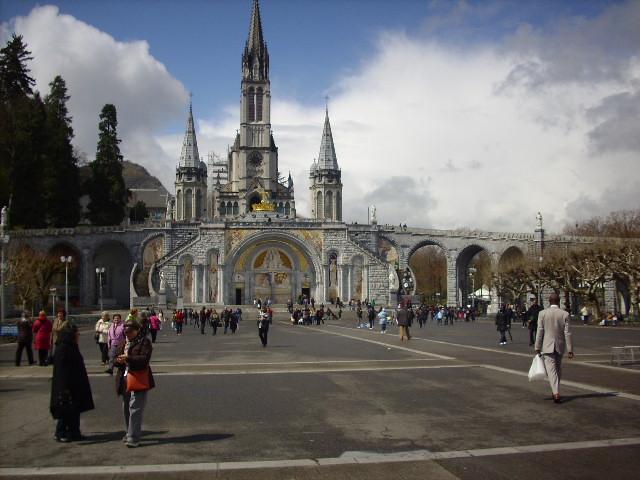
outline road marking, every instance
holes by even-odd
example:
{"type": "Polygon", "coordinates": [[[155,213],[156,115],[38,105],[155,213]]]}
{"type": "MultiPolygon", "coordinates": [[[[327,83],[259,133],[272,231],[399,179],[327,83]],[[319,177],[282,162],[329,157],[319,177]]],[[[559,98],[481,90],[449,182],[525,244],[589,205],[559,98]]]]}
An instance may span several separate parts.
{"type": "MultiPolygon", "coordinates": [[[[390,344],[383,342],[341,333],[324,330],[310,326],[306,326],[304,328],[315,332],[339,336],[386,347],[418,354],[445,360],[455,360],[455,358],[414,349],[394,344],[390,344]]],[[[347,328],[333,325],[327,325],[328,327],[347,328]]],[[[280,322],[278,323],[286,324],[286,322],[280,322]]]]}
{"type": "MultiPolygon", "coordinates": [[[[614,390],[608,388],[571,381],[566,380],[562,380],[560,384],[586,390],[606,394],[606,393],[615,394],[616,397],[620,397],[636,401],[640,401],[640,395],[637,395],[614,390]]],[[[528,373],[511,369],[486,364],[478,365],[478,366],[492,370],[516,375],[524,377],[528,377],[528,373]]]]}
{"type": "Polygon", "coordinates": [[[212,371],[202,372],[186,371],[164,372],[158,372],[154,371],[154,376],[193,375],[251,375],[274,374],[295,374],[318,373],[337,373],[360,372],[402,371],[417,370],[455,368],[465,368],[476,367],[479,365],[467,364],[458,364],[456,365],[426,365],[422,366],[418,365],[411,366],[377,367],[362,367],[330,368],[298,369],[274,370],[248,370],[226,371],[212,371]]]}
{"type": "Polygon", "coordinates": [[[306,459],[229,462],[192,463],[153,465],[125,465],[20,468],[0,468],[0,477],[11,478],[27,476],[80,475],[84,477],[92,475],[115,475],[147,473],[215,472],[224,471],[236,471],[262,469],[313,467],[329,466],[333,465],[391,463],[440,460],[444,459],[526,454],[544,452],[631,446],[640,445],[640,437],[560,443],[525,445],[519,446],[515,445],[489,448],[438,452],[422,450],[388,453],[366,452],[345,452],[339,457],[306,459]]]}
{"type": "MultiPolygon", "coordinates": [[[[498,353],[522,357],[528,358],[532,358],[533,354],[534,353],[528,354],[493,348],[468,345],[456,343],[413,336],[412,339],[417,340],[445,345],[481,351],[493,353],[498,353]]],[[[570,362],[574,364],[598,368],[611,369],[615,371],[622,372],[640,374],[640,370],[617,367],[610,365],[605,365],[589,362],[584,362],[574,359],[570,362]]],[[[351,329],[353,328],[335,325],[329,325],[338,328],[351,329]]],[[[605,354],[585,354],[588,355],[607,355],[605,354]]],[[[349,338],[359,338],[355,337],[349,336],[349,338]]],[[[579,353],[578,356],[582,356],[579,353]]],[[[450,357],[452,359],[456,358],[450,357]]]]}

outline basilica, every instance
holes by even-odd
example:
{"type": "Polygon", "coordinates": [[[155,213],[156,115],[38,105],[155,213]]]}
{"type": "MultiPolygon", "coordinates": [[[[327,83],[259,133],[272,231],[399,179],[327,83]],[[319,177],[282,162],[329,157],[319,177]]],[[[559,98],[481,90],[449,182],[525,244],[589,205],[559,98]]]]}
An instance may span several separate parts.
{"type": "Polygon", "coordinates": [[[206,164],[200,157],[191,105],[180,157],[176,171],[175,196],[169,199],[167,207],[167,228],[155,251],[163,251],[147,269],[151,294],[157,294],[164,300],[183,304],[218,303],[245,304],[256,298],[271,299],[276,304],[306,296],[322,300],[377,298],[386,304],[389,288],[389,266],[352,239],[348,228],[342,221],[342,183],[327,109],[318,158],[309,164],[311,216],[303,219],[297,214],[292,177],[282,178],[278,164],[278,149],[271,128],[270,59],[262,28],[259,3],[254,0],[248,36],[242,56],[240,127],[224,161],[212,156],[206,164]]]}

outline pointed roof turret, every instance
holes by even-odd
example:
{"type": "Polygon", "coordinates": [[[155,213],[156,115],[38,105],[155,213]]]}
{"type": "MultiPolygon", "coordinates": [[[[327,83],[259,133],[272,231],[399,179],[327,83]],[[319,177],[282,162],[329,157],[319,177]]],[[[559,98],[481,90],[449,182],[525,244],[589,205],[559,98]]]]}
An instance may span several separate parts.
{"type": "Polygon", "coordinates": [[[179,166],[184,167],[200,167],[200,158],[198,150],[195,130],[192,111],[192,103],[190,102],[188,119],[180,157],[179,166]]]}
{"type": "Polygon", "coordinates": [[[338,170],[339,169],[330,125],[328,113],[328,108],[326,108],[326,113],[319,155],[317,161],[317,168],[322,169],[338,170]]]}
{"type": "Polygon", "coordinates": [[[268,52],[262,29],[259,5],[259,0],[254,0],[253,5],[248,38],[245,47],[242,60],[243,72],[243,78],[253,80],[268,80],[269,60],[268,52]]]}

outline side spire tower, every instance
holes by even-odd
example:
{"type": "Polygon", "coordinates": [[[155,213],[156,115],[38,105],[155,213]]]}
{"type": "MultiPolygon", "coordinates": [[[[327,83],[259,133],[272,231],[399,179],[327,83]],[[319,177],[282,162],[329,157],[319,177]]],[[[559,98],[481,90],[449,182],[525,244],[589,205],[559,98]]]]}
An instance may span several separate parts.
{"type": "Polygon", "coordinates": [[[175,218],[179,221],[199,221],[204,219],[205,213],[205,205],[207,194],[207,171],[205,163],[201,161],[198,149],[193,114],[192,103],[190,99],[187,124],[180,157],[176,171],[175,187],[176,191],[175,206],[175,218]]]}
{"type": "Polygon", "coordinates": [[[342,194],[341,171],[338,165],[330,123],[327,106],[325,110],[325,120],[318,159],[312,163],[310,170],[310,203],[312,207],[311,217],[313,218],[331,221],[342,221],[342,194]]]}
{"type": "Polygon", "coordinates": [[[189,113],[187,121],[186,129],[181,152],[179,163],[180,166],[189,167],[195,167],[199,166],[200,160],[198,149],[192,110],[192,102],[190,99],[189,109],[189,113]]]}

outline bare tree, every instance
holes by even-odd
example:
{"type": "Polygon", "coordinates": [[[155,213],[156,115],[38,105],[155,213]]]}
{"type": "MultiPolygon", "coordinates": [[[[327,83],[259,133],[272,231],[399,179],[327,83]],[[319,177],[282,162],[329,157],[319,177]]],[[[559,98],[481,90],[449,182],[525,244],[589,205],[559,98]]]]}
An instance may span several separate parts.
{"type": "Polygon", "coordinates": [[[54,277],[64,269],[60,261],[55,257],[37,252],[28,247],[20,247],[10,252],[7,271],[7,283],[13,285],[16,298],[22,310],[41,305],[46,305],[49,293],[49,289],[53,283],[54,277]]]}

